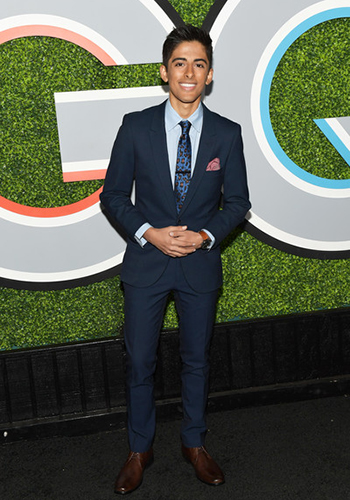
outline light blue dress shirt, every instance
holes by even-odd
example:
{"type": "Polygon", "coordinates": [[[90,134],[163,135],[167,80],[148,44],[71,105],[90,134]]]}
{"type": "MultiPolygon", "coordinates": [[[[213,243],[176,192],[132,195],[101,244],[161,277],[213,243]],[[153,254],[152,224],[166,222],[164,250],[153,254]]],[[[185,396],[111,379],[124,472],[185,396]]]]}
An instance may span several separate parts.
{"type": "MultiPolygon", "coordinates": [[[[172,182],[174,187],[175,176],[178,145],[181,132],[181,125],[178,123],[183,120],[173,108],[168,99],[165,109],[165,125],[170,171],[172,182]]],[[[191,124],[190,132],[189,132],[191,144],[191,176],[193,176],[199,145],[203,121],[203,109],[201,103],[196,110],[188,119],[191,124]]]]}
{"type": "MultiPolygon", "coordinates": [[[[171,177],[173,186],[174,187],[178,144],[181,133],[181,125],[178,123],[183,120],[173,108],[168,100],[165,107],[165,125],[169,164],[171,177]]],[[[191,124],[190,132],[189,132],[191,143],[191,176],[193,176],[199,145],[203,122],[203,110],[201,102],[198,107],[192,115],[188,119],[191,124]]],[[[148,242],[143,236],[146,230],[153,226],[148,223],[144,223],[134,235],[136,240],[142,247],[148,242]]],[[[212,240],[212,242],[209,248],[210,249],[214,243],[214,237],[210,232],[204,229],[212,240]]]]}

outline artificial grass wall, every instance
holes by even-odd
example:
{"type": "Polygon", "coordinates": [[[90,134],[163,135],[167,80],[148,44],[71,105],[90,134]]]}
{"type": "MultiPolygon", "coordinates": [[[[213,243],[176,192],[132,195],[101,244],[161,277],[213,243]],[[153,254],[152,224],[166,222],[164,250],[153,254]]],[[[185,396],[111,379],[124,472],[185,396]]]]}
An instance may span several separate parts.
{"type": "MultiPolygon", "coordinates": [[[[69,42],[45,37],[28,37],[0,45],[0,165],[1,195],[19,203],[42,207],[59,206],[74,202],[92,193],[102,184],[98,182],[62,183],[57,128],[53,95],[54,91],[65,91],[159,85],[158,64],[111,67],[105,67],[90,54],[69,42]]],[[[311,173],[332,178],[349,178],[349,167],[329,144],[309,117],[328,116],[350,116],[347,85],[350,66],[348,40],[350,36],[350,19],[339,19],[318,25],[298,39],[287,52],[276,71],[271,91],[271,117],[276,135],[281,145],[294,161],[311,173]],[[320,169],[320,154],[323,165],[328,164],[328,170],[320,169]],[[304,138],[311,137],[312,144],[304,138]],[[318,107],[321,96],[322,108],[318,107]]],[[[254,318],[340,307],[350,304],[349,279],[350,261],[307,259],[281,252],[262,243],[245,232],[237,230],[223,243],[224,285],[218,302],[217,322],[243,318],[254,318]]],[[[119,276],[98,283],[73,289],[54,291],[29,291],[0,288],[0,348],[7,349],[98,338],[120,334],[123,318],[123,299],[119,276]]],[[[214,0],[171,0],[172,4],[184,20],[200,26],[214,0]]],[[[164,321],[164,327],[177,327],[177,321],[174,304],[170,301],[164,321]]]]}

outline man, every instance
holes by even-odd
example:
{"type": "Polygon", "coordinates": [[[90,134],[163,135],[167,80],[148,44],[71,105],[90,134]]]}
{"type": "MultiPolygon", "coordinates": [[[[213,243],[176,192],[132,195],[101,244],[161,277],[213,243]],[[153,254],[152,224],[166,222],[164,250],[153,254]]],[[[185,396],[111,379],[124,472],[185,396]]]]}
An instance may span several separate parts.
{"type": "Polygon", "coordinates": [[[243,219],[250,207],[240,126],[208,110],[201,102],[203,91],[213,78],[211,40],[208,33],[189,25],[172,30],[163,45],[163,63],[159,70],[163,81],[169,84],[169,99],[163,104],[125,116],[114,145],[101,199],[103,205],[128,237],[121,275],[125,294],[125,341],[127,356],[127,391],[128,429],[130,452],[127,460],[117,478],[115,489],[116,493],[125,494],[134,490],[141,484],[144,470],[153,460],[152,444],[155,431],[155,407],[153,397],[153,377],[156,365],[156,352],[167,295],[173,290],[179,319],[183,416],[181,430],[182,454],[193,465],[198,479],[210,485],[224,484],[224,475],[204,446],[206,427],[205,414],[208,390],[208,352],[215,316],[217,293],[222,283],[221,257],[219,244],[243,219]],[[135,203],[129,199],[135,180],[135,203]],[[218,207],[223,193],[223,208],[218,207]]]}

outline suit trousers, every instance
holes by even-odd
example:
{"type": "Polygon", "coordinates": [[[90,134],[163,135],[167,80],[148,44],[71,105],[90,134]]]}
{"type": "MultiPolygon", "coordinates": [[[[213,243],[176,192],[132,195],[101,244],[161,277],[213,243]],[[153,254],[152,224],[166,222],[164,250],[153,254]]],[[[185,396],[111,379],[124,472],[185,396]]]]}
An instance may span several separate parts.
{"type": "Polygon", "coordinates": [[[182,386],[183,419],[181,426],[181,440],[186,447],[203,446],[206,432],[206,409],[208,393],[209,361],[209,350],[215,317],[218,289],[208,293],[198,293],[189,286],[183,272],[180,258],[170,258],[166,269],[157,282],[149,287],[136,287],[124,283],[125,303],[125,326],[124,333],[127,365],[126,388],[127,392],[128,432],[130,450],[136,452],[145,452],[152,446],[155,430],[154,374],[156,367],[158,342],[168,295],[173,290],[179,321],[180,354],[182,362],[181,378],[182,386]]]}

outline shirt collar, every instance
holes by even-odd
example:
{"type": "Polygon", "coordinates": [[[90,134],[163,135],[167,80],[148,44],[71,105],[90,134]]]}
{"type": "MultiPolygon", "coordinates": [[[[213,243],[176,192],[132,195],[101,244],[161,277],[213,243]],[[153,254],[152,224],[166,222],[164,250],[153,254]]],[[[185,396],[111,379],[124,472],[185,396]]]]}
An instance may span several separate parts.
{"type": "MultiPolygon", "coordinates": [[[[177,126],[179,122],[183,120],[171,105],[170,100],[167,100],[165,110],[165,126],[167,132],[171,130],[177,126]]],[[[188,119],[191,123],[191,125],[199,134],[201,131],[203,119],[203,108],[201,102],[195,111],[188,119]]]]}

